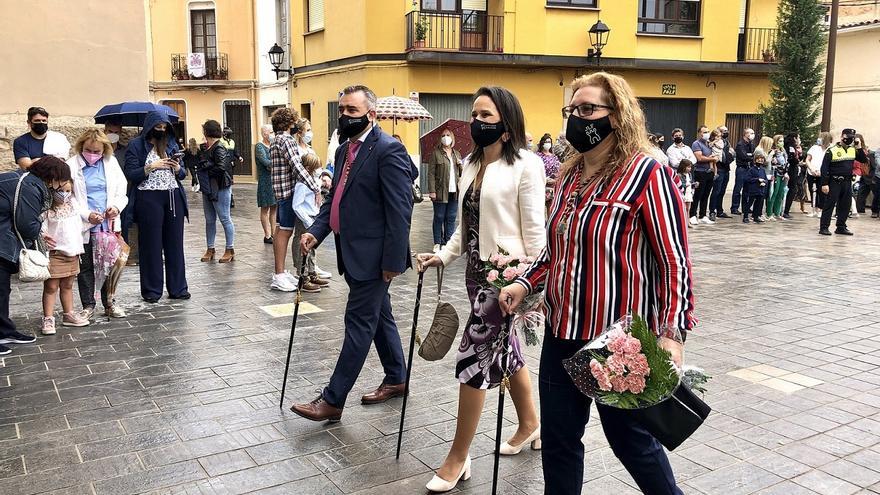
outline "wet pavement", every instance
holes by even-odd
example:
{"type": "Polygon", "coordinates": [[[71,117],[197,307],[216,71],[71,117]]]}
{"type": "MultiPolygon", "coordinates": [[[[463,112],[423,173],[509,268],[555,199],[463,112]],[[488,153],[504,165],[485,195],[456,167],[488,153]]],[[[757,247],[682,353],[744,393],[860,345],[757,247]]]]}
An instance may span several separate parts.
{"type": "MultiPolygon", "coordinates": [[[[204,234],[201,205],[195,197],[186,237],[191,300],[146,305],[138,296],[136,268],[125,272],[119,300],[131,316],[126,320],[99,321],[83,329],[61,328],[55,337],[38,337],[37,345],[19,345],[0,362],[0,494],[85,494],[172,493],[213,494],[419,494],[445,456],[454,433],[458,385],[454,377],[454,352],[441,362],[415,361],[401,458],[394,460],[401,399],[363,407],[357,398],[381,383],[381,365],[372,352],[339,424],[325,425],[303,420],[286,409],[292,402],[309,401],[328,380],[342,341],[342,314],[347,288],[338,275],[321,294],[309,294],[297,330],[284,409],[278,407],[293,295],[268,290],[272,269],[271,247],[263,244],[252,186],[237,186],[234,216],[237,229],[236,262],[226,265],[200,263],[204,234]]],[[[825,494],[880,493],[880,319],[877,282],[880,271],[880,222],[864,217],[850,222],[855,238],[817,236],[817,221],[798,213],[793,221],[744,226],[736,219],[690,231],[700,326],[688,339],[686,360],[714,375],[706,399],[715,410],[704,426],[669,457],[685,494],[825,494]]],[[[612,455],[595,415],[585,434],[586,458],[585,493],[638,494],[630,477],[612,455]]],[[[473,479],[460,484],[456,493],[490,493],[496,398],[491,392],[470,454],[474,459],[473,479]]],[[[528,450],[501,461],[501,494],[542,494],[540,453],[528,450]]],[[[39,332],[40,286],[19,284],[13,291],[13,316],[25,332],[39,332]]],[[[412,321],[416,275],[410,272],[391,285],[393,305],[406,350],[412,321]]],[[[412,236],[415,251],[431,248],[431,205],[417,205],[412,236]]],[[[463,285],[463,262],[450,268],[445,296],[465,318],[468,306],[463,285]]],[[[437,278],[426,275],[420,328],[426,332],[432,313],[437,278]]],[[[329,245],[319,250],[318,265],[334,272],[335,256],[329,245]]],[[[504,414],[506,437],[515,429],[515,412],[509,400],[504,414]]],[[[537,374],[539,347],[527,347],[529,371],[537,374]]]]}

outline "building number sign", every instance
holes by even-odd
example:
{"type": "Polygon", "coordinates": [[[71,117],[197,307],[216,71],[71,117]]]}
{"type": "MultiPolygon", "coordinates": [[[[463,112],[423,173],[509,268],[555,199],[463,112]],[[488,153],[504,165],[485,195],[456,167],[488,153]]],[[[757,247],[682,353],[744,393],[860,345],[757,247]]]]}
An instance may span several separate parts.
{"type": "Polygon", "coordinates": [[[676,95],[676,84],[670,84],[666,83],[661,85],[661,94],[664,95],[676,95]]]}

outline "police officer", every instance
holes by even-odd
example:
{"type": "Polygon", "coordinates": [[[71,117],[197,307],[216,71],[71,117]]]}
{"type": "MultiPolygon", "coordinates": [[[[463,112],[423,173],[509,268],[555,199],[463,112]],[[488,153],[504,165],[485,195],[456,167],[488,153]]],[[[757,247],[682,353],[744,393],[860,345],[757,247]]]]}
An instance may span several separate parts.
{"type": "Polygon", "coordinates": [[[821,168],[821,190],[826,196],[825,208],[822,209],[819,234],[831,236],[829,229],[833,210],[832,206],[836,203],[837,217],[835,233],[850,236],[854,234],[847,228],[846,222],[851,209],[852,195],[853,164],[855,160],[867,162],[866,155],[860,144],[854,147],[856,131],[849,128],[842,131],[840,142],[832,146],[826,151],[821,168]]]}

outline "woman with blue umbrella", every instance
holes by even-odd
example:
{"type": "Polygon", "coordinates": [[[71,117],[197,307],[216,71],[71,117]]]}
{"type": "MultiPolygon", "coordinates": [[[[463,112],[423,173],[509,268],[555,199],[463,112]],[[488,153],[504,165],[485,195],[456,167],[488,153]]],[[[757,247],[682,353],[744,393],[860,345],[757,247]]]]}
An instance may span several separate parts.
{"type": "Polygon", "coordinates": [[[184,219],[189,217],[186,195],[180,181],[186,177],[186,169],[180,166],[180,156],[170,117],[166,112],[153,111],[146,116],[141,134],[130,142],[126,154],[124,172],[132,186],[129,202],[139,229],[138,243],[141,292],[143,299],[150,303],[157,303],[163,292],[163,282],[167,282],[167,290],[171,299],[190,299],[186,278],[183,245],[184,219]],[[163,276],[163,258],[164,262],[164,281],[163,276]]]}

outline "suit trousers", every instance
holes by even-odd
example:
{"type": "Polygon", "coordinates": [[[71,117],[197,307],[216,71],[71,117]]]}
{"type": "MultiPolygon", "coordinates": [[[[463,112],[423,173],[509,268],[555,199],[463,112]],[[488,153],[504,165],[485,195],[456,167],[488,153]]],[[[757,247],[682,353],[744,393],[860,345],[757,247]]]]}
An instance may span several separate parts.
{"type": "Polygon", "coordinates": [[[744,194],[743,190],[745,186],[748,173],[748,167],[742,166],[737,166],[735,170],[735,181],[732,195],[731,210],[733,212],[737,212],[741,211],[741,207],[744,209],[743,203],[745,203],[747,194],[744,194]]]}
{"type": "Polygon", "coordinates": [[[141,294],[144,299],[161,298],[163,291],[163,282],[167,282],[168,293],[172,296],[180,296],[188,292],[183,240],[184,222],[184,208],[176,191],[139,191],[136,218],[139,230],[138,243],[140,254],[139,265],[141,294]]]}
{"type": "MultiPolygon", "coordinates": [[[[562,365],[562,360],[570,357],[585,345],[586,341],[557,339],[548,331],[545,337],[540,360],[539,385],[541,416],[541,430],[543,446],[541,452],[546,495],[581,495],[584,481],[584,446],[582,440],[589,417],[591,399],[579,391],[562,365]]],[[[604,433],[615,455],[622,463],[643,493],[649,495],[682,495],[681,490],[677,487],[669,460],[661,444],[625,411],[603,406],[597,406],[604,433]]]]}
{"type": "Polygon", "coordinates": [[[822,212],[820,224],[820,229],[829,229],[832,215],[835,209],[837,217],[836,224],[837,229],[844,229],[848,226],[846,224],[852,205],[852,182],[850,177],[844,176],[838,180],[831,176],[829,183],[829,192],[825,199],[825,204],[822,212]]]}
{"type": "Polygon", "coordinates": [[[322,392],[324,400],[335,407],[343,408],[347,398],[363,367],[371,346],[374,344],[385,373],[384,384],[402,384],[405,380],[405,361],[399,333],[393,315],[388,291],[390,284],[381,279],[365,281],[356,281],[346,274],[345,279],[350,289],[345,313],[345,335],[342,348],[329,384],[322,392]]]}

